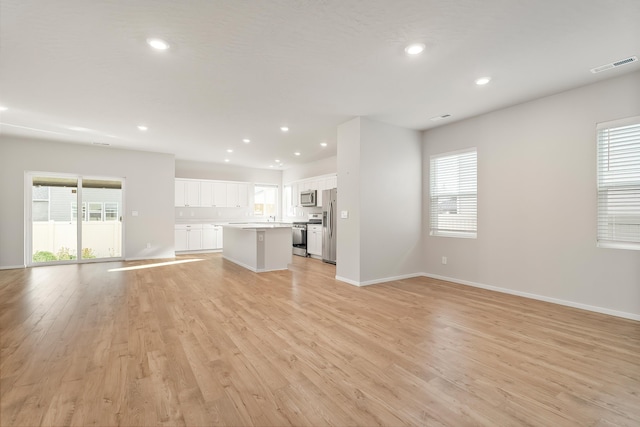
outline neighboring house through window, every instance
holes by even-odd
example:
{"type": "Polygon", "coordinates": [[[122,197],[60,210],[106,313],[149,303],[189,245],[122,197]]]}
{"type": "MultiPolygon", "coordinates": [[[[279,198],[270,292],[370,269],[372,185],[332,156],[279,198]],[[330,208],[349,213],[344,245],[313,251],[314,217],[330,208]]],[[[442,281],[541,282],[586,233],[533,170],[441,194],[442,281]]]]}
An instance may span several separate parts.
{"type": "Polygon", "coordinates": [[[46,186],[33,186],[32,191],[32,221],[50,221],[50,188],[46,186]]]}
{"type": "MultiPolygon", "coordinates": [[[[77,202],[71,202],[71,213],[72,221],[76,222],[77,220],[77,202]]],[[[86,221],[86,203],[82,203],[82,221],[86,221]]]]}
{"type": "Polygon", "coordinates": [[[102,221],[103,219],[102,214],[103,216],[103,204],[99,202],[89,202],[88,205],[89,218],[87,219],[90,221],[102,221]]]}
{"type": "Polygon", "coordinates": [[[118,204],[113,202],[105,202],[104,205],[105,218],[103,219],[106,221],[117,221],[119,217],[118,212],[118,204]]]}

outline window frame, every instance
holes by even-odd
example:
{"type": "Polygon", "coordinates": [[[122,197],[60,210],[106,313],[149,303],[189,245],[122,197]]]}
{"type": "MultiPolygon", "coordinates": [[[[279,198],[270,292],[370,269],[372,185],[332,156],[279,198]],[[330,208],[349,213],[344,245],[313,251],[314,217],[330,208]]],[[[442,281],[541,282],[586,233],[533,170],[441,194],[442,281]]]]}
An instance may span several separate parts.
{"type": "MultiPolygon", "coordinates": [[[[71,202],[71,222],[77,222],[77,203],[78,202],[75,201],[71,202]],[[74,213],[76,214],[75,219],[74,217],[74,213]]],[[[86,212],[87,205],[86,207],[86,202],[82,202],[82,221],[86,221],[86,217],[87,211],[86,212]]]]}
{"type": "Polygon", "coordinates": [[[119,206],[118,202],[103,202],[103,221],[107,222],[110,221],[118,221],[120,216],[119,213],[119,206]],[[111,219],[109,218],[108,213],[108,209],[112,209],[113,211],[113,206],[107,206],[110,205],[115,205],[115,218],[111,219]]]}
{"type": "Polygon", "coordinates": [[[87,202],[87,221],[92,222],[90,221],[103,222],[104,220],[104,203],[100,202],[87,202]],[[97,211],[92,211],[92,205],[100,207],[99,208],[99,219],[92,219],[92,213],[96,215],[97,211]]]}
{"type": "MultiPolygon", "coordinates": [[[[435,237],[448,237],[468,239],[477,239],[478,231],[478,154],[477,147],[471,147],[463,149],[431,155],[429,163],[430,168],[429,177],[429,235],[435,237]],[[475,187],[473,192],[462,192],[458,191],[449,195],[443,195],[433,196],[436,192],[434,187],[438,181],[435,177],[436,173],[434,169],[435,161],[443,158],[466,155],[472,153],[475,155],[475,162],[473,167],[475,170],[475,187]],[[474,217],[475,227],[473,230],[463,230],[462,228],[455,230],[445,230],[438,227],[437,218],[433,212],[438,209],[438,199],[444,197],[455,198],[456,207],[454,216],[460,214],[461,196],[468,197],[475,197],[475,203],[473,206],[475,213],[474,217]]],[[[461,181],[459,177],[458,186],[461,181]]]]}
{"type": "MultiPolygon", "coordinates": [[[[254,186],[254,190],[253,194],[254,198],[253,209],[253,216],[256,218],[267,218],[273,217],[278,218],[280,209],[279,203],[280,195],[280,186],[277,184],[260,184],[256,183],[254,186]],[[275,190],[275,198],[274,207],[275,211],[274,215],[267,215],[267,214],[264,208],[262,214],[256,214],[256,193],[258,188],[269,189],[275,190]]],[[[263,206],[267,204],[265,203],[263,206]]]]}
{"type": "MultiPolygon", "coordinates": [[[[640,167],[637,176],[632,175],[629,181],[622,181],[618,184],[609,182],[605,185],[603,176],[604,172],[604,163],[601,157],[601,146],[604,142],[601,136],[606,130],[610,130],[633,126],[640,130],[640,115],[623,119],[598,123],[596,127],[596,246],[600,248],[608,248],[634,250],[640,250],[640,233],[635,241],[615,239],[615,230],[611,231],[609,227],[603,228],[603,220],[614,215],[608,211],[609,203],[609,192],[625,188],[636,192],[636,198],[632,198],[630,205],[622,205],[623,209],[633,209],[626,216],[631,218],[636,217],[638,222],[627,224],[616,222],[607,222],[607,225],[613,225],[614,229],[618,225],[636,225],[640,228],[640,207],[634,208],[633,202],[640,202],[640,167]]],[[[632,149],[640,149],[640,135],[637,140],[632,139],[632,149]]],[[[611,149],[611,143],[607,140],[607,154],[611,149]]],[[[632,159],[640,158],[640,154],[628,156],[632,159]]],[[[607,168],[610,164],[607,159],[607,168]]]]}

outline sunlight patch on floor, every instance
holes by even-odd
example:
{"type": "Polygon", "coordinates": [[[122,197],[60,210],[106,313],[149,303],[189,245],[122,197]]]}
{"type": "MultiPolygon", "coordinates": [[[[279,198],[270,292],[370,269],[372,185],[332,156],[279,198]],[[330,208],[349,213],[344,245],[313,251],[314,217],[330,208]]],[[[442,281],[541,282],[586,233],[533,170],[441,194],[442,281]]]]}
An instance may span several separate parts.
{"type": "Polygon", "coordinates": [[[183,260],[179,260],[159,263],[141,265],[129,267],[117,268],[113,269],[109,269],[108,272],[112,272],[125,271],[141,269],[158,267],[172,265],[193,262],[198,261],[202,261],[205,259],[187,259],[183,260]]]}

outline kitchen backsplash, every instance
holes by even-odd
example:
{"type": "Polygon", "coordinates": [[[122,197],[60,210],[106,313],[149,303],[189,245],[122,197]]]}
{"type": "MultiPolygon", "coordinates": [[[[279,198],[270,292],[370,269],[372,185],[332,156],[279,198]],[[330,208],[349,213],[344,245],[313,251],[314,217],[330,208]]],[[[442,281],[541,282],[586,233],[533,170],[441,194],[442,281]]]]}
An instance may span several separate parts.
{"type": "Polygon", "coordinates": [[[190,208],[186,207],[175,207],[175,218],[177,223],[182,222],[190,222],[199,220],[214,221],[221,221],[249,219],[254,218],[252,210],[248,207],[236,208],[225,208],[203,207],[190,208]]]}

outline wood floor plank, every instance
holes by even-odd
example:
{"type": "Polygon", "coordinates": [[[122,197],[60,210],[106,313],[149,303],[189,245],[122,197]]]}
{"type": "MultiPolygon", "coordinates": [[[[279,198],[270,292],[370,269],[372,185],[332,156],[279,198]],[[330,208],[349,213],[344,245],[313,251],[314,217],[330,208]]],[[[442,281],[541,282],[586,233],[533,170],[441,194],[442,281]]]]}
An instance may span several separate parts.
{"type": "Polygon", "coordinates": [[[336,281],[335,266],[295,256],[289,270],[256,274],[223,259],[220,254],[198,254],[199,261],[153,268],[154,261],[120,262],[56,266],[0,271],[0,425],[5,426],[69,425],[150,426],[317,426],[410,425],[455,426],[471,425],[640,426],[640,322],[633,321],[426,278],[412,278],[361,288],[336,281]],[[146,265],[150,268],[109,273],[111,268],[146,265]]]}

